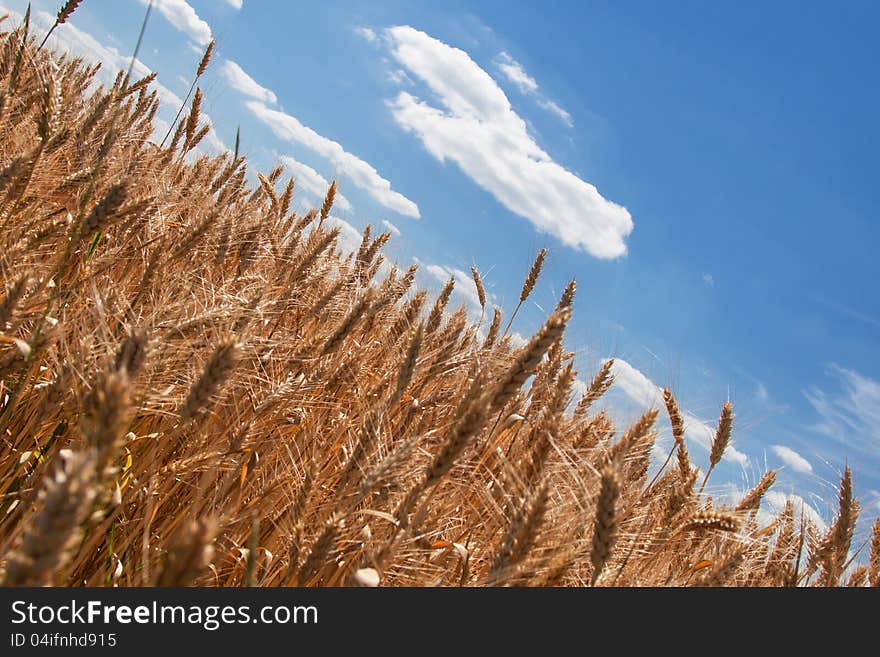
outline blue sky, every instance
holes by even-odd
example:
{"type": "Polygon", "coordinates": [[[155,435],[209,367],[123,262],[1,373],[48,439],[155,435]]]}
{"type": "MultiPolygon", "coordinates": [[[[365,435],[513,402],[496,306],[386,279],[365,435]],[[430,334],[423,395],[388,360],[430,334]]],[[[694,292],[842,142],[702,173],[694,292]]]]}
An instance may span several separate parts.
{"type": "MultiPolygon", "coordinates": [[[[219,52],[203,82],[204,106],[216,127],[206,149],[230,147],[241,125],[243,150],[262,171],[282,162],[297,181],[298,203],[311,207],[335,177],[344,197],[335,209],[353,242],[365,224],[395,231],[389,252],[402,266],[422,262],[422,284],[436,286],[452,274],[459,280],[457,299],[476,313],[467,271],[476,264],[484,274],[492,301],[512,311],[524,276],[538,248],[550,249],[545,274],[514,326],[524,336],[537,329],[569,278],[578,278],[579,290],[568,346],[577,350],[581,378],[589,380],[604,357],[617,357],[618,390],[607,402],[623,422],[657,401],[657,387],[671,386],[689,413],[689,438],[706,444],[724,398],[736,403],[735,449],[713,478],[718,496],[753,485],[766,467],[783,467],[773,504],[797,490],[827,520],[834,510],[833,488],[846,461],[853,467],[866,519],[880,514],[880,295],[876,294],[880,134],[875,64],[880,58],[873,28],[880,19],[880,6],[872,2],[558,2],[547,8],[534,3],[468,2],[277,3],[258,0],[159,0],[148,25],[138,71],[156,70],[166,103],[160,116],[169,121],[187,90],[204,44],[215,37],[219,52]]],[[[147,0],[86,0],[52,43],[100,59],[111,74],[128,63],[147,0]]],[[[25,1],[0,0],[0,5],[21,14],[25,1]]],[[[38,0],[33,8],[54,14],[57,2],[38,0]]],[[[706,450],[690,450],[704,466],[706,450]]]]}

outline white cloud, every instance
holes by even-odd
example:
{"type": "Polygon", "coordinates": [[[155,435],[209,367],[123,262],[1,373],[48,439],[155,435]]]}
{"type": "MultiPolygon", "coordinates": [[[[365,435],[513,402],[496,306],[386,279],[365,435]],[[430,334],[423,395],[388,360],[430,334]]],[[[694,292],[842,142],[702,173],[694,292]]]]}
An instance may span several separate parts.
{"type": "MultiPolygon", "coordinates": [[[[711,446],[715,436],[715,427],[689,412],[682,412],[685,425],[685,434],[686,438],[692,439],[704,448],[707,452],[711,450],[711,446]]],[[[723,460],[735,463],[745,468],[749,463],[748,456],[735,448],[734,444],[728,444],[723,456],[723,460]]]]}
{"type": "Polygon", "coordinates": [[[704,273],[702,277],[703,282],[708,286],[714,287],[715,283],[713,275],[709,273],[704,273]]]}
{"type": "Polygon", "coordinates": [[[589,389],[589,384],[584,381],[580,379],[576,378],[573,382],[572,387],[572,393],[573,403],[578,401],[586,394],[589,389]]]}
{"type": "MultiPolygon", "coordinates": [[[[294,179],[295,189],[301,189],[319,201],[323,200],[331,183],[313,168],[290,157],[282,155],[278,159],[291,173],[294,179]]],[[[352,205],[344,195],[337,191],[334,201],[334,208],[345,211],[352,211],[352,205]]]]}
{"type": "Polygon", "coordinates": [[[769,513],[776,515],[782,512],[787,502],[791,501],[793,508],[796,523],[798,522],[802,512],[804,517],[811,521],[818,527],[821,532],[827,531],[828,525],[820,513],[808,502],[801,496],[794,494],[787,494],[777,490],[770,490],[765,494],[763,499],[769,513]]]}
{"type": "Polygon", "coordinates": [[[445,283],[451,276],[449,271],[445,267],[434,264],[425,264],[425,270],[433,276],[438,282],[445,283]]]}
{"type": "MultiPolygon", "coordinates": [[[[646,410],[652,407],[661,408],[665,407],[662,396],[662,389],[641,372],[626,361],[620,358],[615,358],[612,370],[615,377],[614,387],[622,391],[639,407],[646,410]]],[[[684,421],[686,439],[694,441],[708,452],[711,448],[715,433],[715,429],[708,423],[700,419],[691,413],[683,410],[682,414],[684,421]]],[[[740,465],[744,467],[749,463],[748,457],[730,443],[724,453],[723,459],[740,465]]]]}
{"type": "Polygon", "coordinates": [[[815,386],[803,393],[820,417],[820,421],[811,428],[837,441],[848,449],[873,458],[880,449],[880,382],[854,371],[832,364],[829,368],[829,373],[836,378],[839,384],[839,390],[831,394],[815,386]]]}
{"type": "Polygon", "coordinates": [[[409,77],[404,70],[400,69],[396,69],[388,72],[388,80],[395,84],[412,86],[414,83],[409,77]]]}
{"type": "Polygon", "coordinates": [[[341,250],[347,254],[358,250],[362,242],[362,233],[345,220],[331,214],[327,219],[325,223],[331,227],[339,227],[340,231],[338,240],[338,244],[341,250]]]}
{"type": "Polygon", "coordinates": [[[612,369],[615,379],[614,386],[622,391],[639,407],[646,410],[651,407],[661,408],[663,406],[662,389],[641,372],[622,358],[615,358],[612,369]]]}
{"type": "Polygon", "coordinates": [[[202,117],[202,122],[209,126],[209,130],[199,148],[201,148],[203,144],[208,152],[215,154],[220,154],[230,150],[218,136],[210,116],[209,116],[203,112],[199,115],[202,117]]]}
{"type": "Polygon", "coordinates": [[[396,236],[400,236],[401,232],[396,225],[386,219],[387,220],[382,220],[382,224],[390,231],[396,236]]]}
{"type": "Polygon", "coordinates": [[[574,127],[574,122],[570,113],[555,102],[553,100],[537,100],[538,105],[542,108],[557,116],[561,120],[570,128],[574,127]]]}
{"type": "Polygon", "coordinates": [[[764,402],[769,401],[769,392],[765,384],[758,381],[756,391],[756,397],[759,401],[764,402]]]}
{"type": "Polygon", "coordinates": [[[872,490],[867,491],[872,499],[868,504],[868,508],[873,508],[876,512],[880,513],[880,491],[875,490],[871,489],[872,490]]]}
{"type": "Polygon", "coordinates": [[[453,294],[458,296],[465,301],[469,308],[475,316],[479,316],[481,309],[479,298],[474,281],[471,274],[460,269],[453,267],[436,264],[425,264],[424,269],[440,283],[445,284],[450,278],[454,278],[455,282],[453,294]]]}
{"type": "Polygon", "coordinates": [[[231,6],[237,10],[241,10],[243,6],[243,0],[226,0],[227,3],[231,6]]]}
{"type": "Polygon", "coordinates": [[[810,298],[830,308],[851,318],[875,327],[880,328],[880,318],[874,316],[852,307],[842,304],[835,300],[829,299],[821,295],[813,294],[810,298]]]}
{"type": "MultiPolygon", "coordinates": [[[[343,219],[337,216],[332,215],[327,218],[325,224],[331,227],[339,227],[340,231],[338,239],[338,246],[344,254],[355,252],[360,248],[363,236],[361,232],[352,225],[343,219]]],[[[392,267],[387,258],[379,266],[377,280],[381,279],[390,273],[392,267]]]]}
{"type": "Polygon", "coordinates": [[[278,100],[275,93],[259,84],[233,60],[225,60],[220,68],[220,73],[234,89],[245,95],[256,99],[268,104],[276,104],[278,100]]]}
{"type": "Polygon", "coordinates": [[[509,338],[511,347],[515,349],[520,349],[528,344],[530,340],[518,332],[513,331],[507,334],[509,338]]]}
{"type": "Polygon", "coordinates": [[[503,51],[497,57],[496,64],[501,73],[524,94],[535,97],[538,106],[554,115],[561,120],[570,128],[574,125],[571,114],[555,102],[544,97],[539,92],[539,86],[536,80],[526,72],[523,66],[508,53],[503,51]]]}
{"type": "MultiPolygon", "coordinates": [[[[184,33],[198,44],[204,46],[208,44],[212,37],[211,29],[207,22],[201,19],[193,7],[185,0],[154,0],[154,7],[178,30],[184,33]]],[[[139,0],[142,4],[147,5],[150,0],[139,0]]]]}
{"type": "Polygon", "coordinates": [[[435,107],[406,92],[401,92],[389,105],[398,124],[419,137],[428,151],[441,162],[452,160],[477,184],[490,193],[510,211],[531,221],[540,231],[552,234],[571,247],[582,249],[599,258],[614,258],[626,254],[624,239],[632,230],[632,218],[626,209],[603,198],[596,188],[556,163],[529,135],[525,121],[513,111],[507,97],[495,81],[464,52],[411,27],[393,27],[386,31],[394,58],[411,73],[425,82],[444,107],[435,107]]]}
{"type": "Polygon", "coordinates": [[[535,93],[538,89],[538,85],[535,79],[526,72],[521,64],[506,52],[501,52],[498,57],[497,65],[506,78],[516,85],[523,93],[535,93]]]}
{"type": "Polygon", "coordinates": [[[805,474],[809,474],[813,472],[812,464],[796,451],[786,446],[780,445],[771,445],[770,448],[782,462],[797,472],[805,474]]]}
{"type": "Polygon", "coordinates": [[[248,101],[244,104],[257,118],[269,127],[278,138],[303,145],[331,162],[338,173],[349,178],[354,185],[364,190],[380,204],[404,216],[416,218],[420,216],[418,205],[398,192],[391,189],[391,183],[380,175],[370,164],[348,152],[339,143],[321,135],[304,125],[293,116],[270,108],[260,101],[248,101]]]}
{"type": "Polygon", "coordinates": [[[370,43],[374,43],[378,41],[378,37],[375,31],[371,28],[367,26],[358,26],[354,28],[355,33],[363,38],[370,43]]]}

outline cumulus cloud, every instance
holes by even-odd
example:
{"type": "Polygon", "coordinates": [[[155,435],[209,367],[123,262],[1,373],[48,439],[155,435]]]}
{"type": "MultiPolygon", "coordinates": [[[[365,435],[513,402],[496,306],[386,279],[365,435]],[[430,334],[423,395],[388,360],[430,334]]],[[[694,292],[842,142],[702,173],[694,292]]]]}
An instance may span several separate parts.
{"type": "Polygon", "coordinates": [[[811,427],[816,431],[829,437],[843,445],[849,450],[874,457],[880,449],[880,382],[849,369],[833,364],[828,369],[829,375],[835,379],[838,385],[836,391],[830,392],[815,386],[804,392],[807,399],[819,416],[819,420],[811,427]]]}
{"type": "MultiPolygon", "coordinates": [[[[193,7],[185,0],[154,0],[153,6],[178,30],[184,33],[198,44],[203,46],[208,44],[212,37],[211,29],[207,22],[201,19],[193,7]]],[[[142,4],[147,5],[150,0],[139,0],[142,4]]],[[[230,4],[234,4],[234,0],[230,0],[230,4]]]]}
{"type": "Polygon", "coordinates": [[[770,448],[783,463],[795,471],[805,474],[809,474],[813,472],[812,464],[796,451],[786,446],[780,445],[771,445],[770,448]]]}
{"type": "Polygon", "coordinates": [[[367,192],[372,198],[385,207],[405,216],[416,218],[420,216],[418,206],[412,201],[391,188],[391,183],[380,175],[372,165],[345,150],[339,143],[321,135],[303,124],[293,116],[268,107],[263,102],[252,100],[244,103],[254,116],[270,128],[277,137],[304,146],[328,160],[339,174],[346,176],[353,184],[367,192]]]}
{"type": "MultiPolygon", "coordinates": [[[[641,372],[623,359],[615,358],[612,370],[615,377],[614,387],[621,391],[638,407],[646,410],[651,407],[663,408],[662,389],[641,372]]],[[[715,436],[715,429],[707,422],[702,420],[691,413],[683,410],[682,415],[684,422],[686,439],[695,442],[708,452],[715,436]]],[[[736,463],[744,467],[748,464],[748,456],[736,449],[731,443],[727,448],[722,459],[736,463]]]]}
{"type": "Polygon", "coordinates": [[[233,60],[225,60],[220,67],[220,73],[235,90],[245,95],[268,104],[276,104],[278,99],[274,92],[262,86],[258,83],[233,60]]]}
{"type": "MultiPolygon", "coordinates": [[[[294,179],[295,189],[300,189],[319,201],[323,200],[331,183],[313,168],[288,156],[282,155],[278,159],[291,173],[294,179]]],[[[334,208],[345,211],[352,211],[352,206],[348,199],[341,193],[337,191],[334,201],[334,208]]]]}
{"type": "Polygon", "coordinates": [[[386,219],[387,220],[382,220],[382,224],[390,231],[396,236],[400,236],[401,232],[396,225],[386,219]]]}
{"type": "Polygon", "coordinates": [[[243,0],[226,0],[227,3],[234,8],[238,10],[241,10],[243,6],[243,0]]]}
{"type": "Polygon", "coordinates": [[[424,82],[438,99],[442,107],[435,106],[404,91],[389,103],[394,119],[404,129],[419,137],[430,154],[442,162],[452,160],[464,173],[512,212],[529,220],[540,231],[554,235],[566,244],[600,258],[615,258],[626,254],[625,239],[633,228],[631,216],[625,208],[603,198],[595,187],[558,164],[529,135],[525,121],[513,110],[507,97],[495,81],[464,52],[409,26],[386,29],[392,56],[407,71],[424,82]]]}

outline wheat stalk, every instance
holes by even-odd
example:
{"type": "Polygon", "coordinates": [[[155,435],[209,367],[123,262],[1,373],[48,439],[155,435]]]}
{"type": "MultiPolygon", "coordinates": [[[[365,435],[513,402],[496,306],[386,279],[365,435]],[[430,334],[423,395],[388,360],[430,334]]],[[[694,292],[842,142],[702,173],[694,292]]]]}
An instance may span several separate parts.
{"type": "Polygon", "coordinates": [[[503,334],[507,334],[522,304],[526,301],[533,291],[542,270],[544,262],[547,252],[547,248],[542,248],[537,255],[535,260],[524,282],[519,299],[519,301],[512,314],[503,334]]]}
{"type": "Polygon", "coordinates": [[[57,27],[65,23],[74,12],[82,1],[83,0],[67,0],[61,7],[57,13],[55,21],[50,29],[45,36],[39,47],[41,50],[57,27]]]}
{"type": "Polygon", "coordinates": [[[733,405],[728,401],[723,404],[721,413],[711,447],[709,460],[710,465],[707,470],[700,488],[701,493],[704,488],[710,475],[716,466],[720,461],[729,444],[734,416],[733,411],[733,405]]]}

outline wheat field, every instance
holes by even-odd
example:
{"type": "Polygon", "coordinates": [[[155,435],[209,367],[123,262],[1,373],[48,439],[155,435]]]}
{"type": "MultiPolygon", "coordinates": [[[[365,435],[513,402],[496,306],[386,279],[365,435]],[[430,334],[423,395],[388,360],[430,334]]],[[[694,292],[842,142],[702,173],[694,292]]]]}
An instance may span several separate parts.
{"type": "MultiPolygon", "coordinates": [[[[565,329],[578,305],[572,281],[539,331],[522,347],[508,333],[515,314],[488,307],[478,269],[472,271],[486,319],[477,326],[462,307],[450,308],[453,279],[436,296],[415,288],[416,269],[398,270],[382,253],[391,233],[374,234],[368,225],[356,252],[344,252],[331,217],[335,182],[321,207],[300,215],[291,210],[297,184],[280,168],[249,176],[245,157],[200,155],[198,145],[210,129],[200,116],[202,94],[197,86],[164,144],[152,127],[159,102],[150,77],[131,81],[122,72],[110,88],[96,85],[97,66],[46,50],[42,36],[4,21],[0,49],[0,580],[5,586],[880,586],[880,520],[867,546],[852,545],[859,508],[848,467],[839,485],[839,512],[824,533],[791,504],[769,522],[757,512],[777,473],[770,471],[735,505],[719,504],[703,488],[736,432],[733,406],[722,404],[706,472],[691,463],[677,400],[667,389],[664,408],[647,410],[631,427],[616,427],[596,403],[614,383],[610,361],[595,374],[585,395],[574,398],[574,354],[565,348],[565,329]],[[669,416],[675,442],[664,463],[651,461],[660,412],[669,416]]],[[[528,298],[541,274],[545,250],[525,277],[520,305],[528,298]]],[[[196,82],[211,59],[212,43],[199,65],[196,82]]]]}

